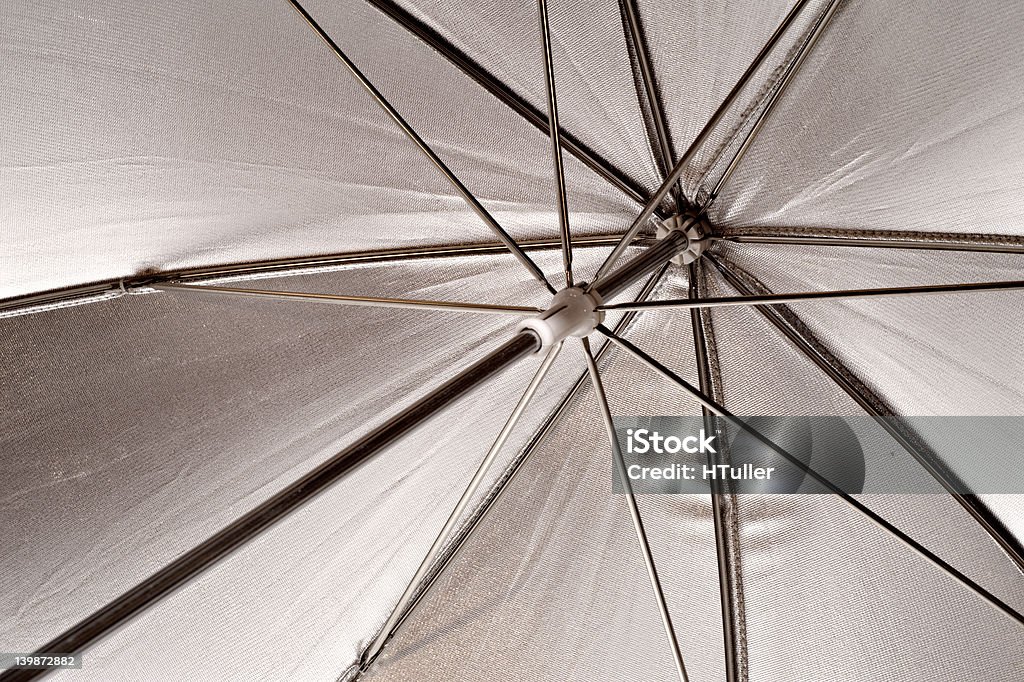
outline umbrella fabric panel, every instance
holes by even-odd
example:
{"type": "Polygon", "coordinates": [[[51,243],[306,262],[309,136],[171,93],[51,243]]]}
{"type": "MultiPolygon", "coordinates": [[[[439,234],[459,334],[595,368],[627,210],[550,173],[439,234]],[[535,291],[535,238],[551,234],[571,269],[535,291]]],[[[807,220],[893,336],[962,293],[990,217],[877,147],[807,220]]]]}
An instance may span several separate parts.
{"type": "MultiPolygon", "coordinates": [[[[366,2],[345,5],[319,0],[304,5],[331,35],[338,36],[341,45],[372,80],[499,221],[517,239],[558,236],[552,175],[550,140],[435,52],[366,2]]],[[[637,212],[634,203],[568,153],[563,153],[572,231],[575,235],[621,232],[637,212]]],[[[542,63],[539,58],[532,73],[543,83],[542,63]]],[[[422,165],[424,175],[438,172],[424,161],[422,165]]]]}
{"type": "MultiPolygon", "coordinates": [[[[88,652],[87,666],[105,679],[124,680],[159,679],[334,679],[353,662],[390,611],[496,433],[518,399],[537,365],[529,360],[495,381],[490,387],[457,404],[422,428],[352,473],[318,499],[88,652]]],[[[564,352],[511,437],[474,504],[532,434],[584,368],[579,358],[564,352]]],[[[580,250],[581,266],[594,269],[599,250],[580,250]]],[[[393,388],[384,396],[364,387],[367,400],[394,401],[393,388]]],[[[475,272],[494,270],[497,264],[484,257],[475,272]]],[[[475,359],[475,352],[456,363],[459,368],[475,359]]],[[[468,294],[467,279],[452,282],[468,294]]],[[[550,252],[546,259],[560,259],[560,253],[550,252]]],[[[506,338],[507,332],[498,332],[494,341],[506,338]]],[[[421,263],[424,272],[430,272],[430,263],[421,263]]],[[[415,279],[415,274],[406,273],[402,280],[415,279]]]]}
{"type": "MultiPolygon", "coordinates": [[[[736,414],[793,416],[823,414],[855,417],[867,415],[862,408],[752,308],[722,308],[711,312],[718,347],[725,406],[736,414]]],[[[981,532],[966,514],[898,443],[882,429],[867,426],[867,420],[849,421],[865,458],[865,490],[893,491],[919,490],[933,494],[872,496],[872,506],[917,538],[928,539],[928,547],[985,586],[1002,594],[1003,585],[988,578],[993,564],[1011,571],[1004,576],[1005,585],[1012,585],[1018,582],[1011,565],[981,532]],[[962,518],[972,537],[982,538],[989,551],[961,552],[964,530],[953,534],[932,523],[933,518],[962,518]],[[935,509],[935,513],[919,514],[907,508],[908,500],[935,509]]],[[[709,279],[709,291],[721,295],[735,295],[735,291],[715,276],[709,279]]],[[[828,463],[812,461],[812,467],[820,468],[828,463]]]]}
{"type": "MultiPolygon", "coordinates": [[[[342,307],[317,303],[272,301],[186,292],[139,295],[0,321],[3,376],[3,460],[8,473],[2,520],[14,539],[3,573],[3,643],[12,650],[26,650],[45,641],[191,547],[508,338],[517,320],[514,316],[342,307]]],[[[256,282],[257,287],[326,292],[540,303],[544,291],[510,255],[390,263],[256,282]]],[[[483,423],[506,418],[527,379],[491,391],[458,425],[474,433],[473,419],[494,412],[483,423]]],[[[465,458],[456,447],[423,444],[401,452],[444,463],[476,463],[486,446],[469,437],[465,458]]],[[[354,502],[364,503],[376,493],[369,487],[354,502]]],[[[559,253],[550,251],[541,262],[558,261],[559,253]]]]}
{"type": "Polygon", "coordinates": [[[1018,132],[1024,125],[1024,110],[1018,97],[1024,70],[1020,40],[1024,19],[1013,5],[993,0],[968,4],[929,5],[927,11],[908,3],[844,3],[761,132],[711,213],[713,221],[729,227],[760,226],[1022,235],[1020,187],[1024,179],[1024,145],[1018,132]]]}
{"type": "MultiPolygon", "coordinates": [[[[901,415],[1024,415],[1024,324],[1019,315],[1021,291],[1002,291],[799,303],[789,306],[823,346],[901,415]]],[[[732,265],[752,274],[772,292],[786,292],[1016,280],[1024,269],[1024,255],[883,249],[743,245],[725,245],[721,253],[732,265]]]]}
{"type": "MultiPolygon", "coordinates": [[[[1020,627],[833,496],[745,496],[737,500],[750,674],[752,679],[861,679],[887,675],[920,680],[951,676],[960,679],[1016,679],[1019,675],[1020,627]]],[[[719,309],[712,312],[726,407],[738,414],[856,414],[861,409],[750,309],[719,309]]],[[[1024,607],[1024,595],[1016,569],[966,513],[947,495],[861,495],[861,501],[1017,609],[1024,607]]],[[[869,474],[891,476],[901,464],[883,455],[900,447],[859,438],[866,446],[869,474]]],[[[718,295],[736,294],[717,278],[711,278],[709,290],[718,295]]]]}
{"type": "MultiPolygon", "coordinates": [[[[562,128],[652,192],[661,182],[644,125],[619,6],[611,1],[582,3],[551,2],[548,7],[560,124],[562,128]]],[[[435,0],[414,0],[399,3],[541,112],[546,112],[546,95],[538,10],[535,3],[448,3],[435,0]]]]}
{"type": "MultiPolygon", "coordinates": [[[[1019,679],[1022,671],[1020,653],[1024,643],[1021,627],[831,496],[779,496],[775,498],[742,499],[739,507],[749,670],[751,679],[782,680],[854,680],[888,678],[906,680],[954,679],[983,681],[1019,679]]],[[[975,539],[962,538],[966,516],[958,522],[941,515],[927,516],[931,520],[943,518],[943,531],[957,537],[963,553],[989,549],[975,539]]],[[[1000,572],[1019,584],[1019,574],[1009,569],[1000,572]]],[[[1013,603],[1019,611],[1024,597],[1018,588],[1013,603]]],[[[913,505],[918,515],[936,511],[913,505]]]]}
{"type": "MultiPolygon", "coordinates": [[[[714,0],[697,6],[681,7],[672,3],[637,2],[670,129],[674,138],[677,159],[695,138],[765,43],[783,20],[793,3],[782,0],[746,4],[740,12],[734,4],[720,0],[714,0]]],[[[751,94],[766,84],[767,76],[781,60],[769,59],[763,74],[747,87],[751,94]]],[[[780,46],[786,48],[777,57],[787,51],[805,22],[802,18],[781,41],[780,46]]],[[[810,18],[817,10],[817,3],[811,2],[801,16],[810,18]]],[[[694,171],[703,165],[704,157],[699,157],[691,166],[694,171]]],[[[727,130],[739,121],[723,121],[722,128],[727,130]]],[[[689,170],[685,177],[692,177],[689,170]]]]}
{"type": "MultiPolygon", "coordinates": [[[[896,413],[906,415],[1020,415],[1024,410],[1024,332],[1018,314],[1019,292],[974,292],[880,299],[802,303],[790,307],[817,341],[896,413]]],[[[723,245],[719,253],[733,267],[757,274],[760,281],[772,291],[783,292],[1008,280],[1020,277],[1024,256],[1008,254],[881,249],[743,245],[723,245]],[[799,267],[780,267],[779,262],[798,263],[799,267]]],[[[981,497],[997,517],[1019,538],[1024,532],[1024,514],[1012,495],[985,495],[981,497]]],[[[975,434],[977,452],[1000,453],[995,462],[990,455],[977,467],[999,466],[1008,454],[1019,451],[1020,443],[1005,440],[1009,434],[988,435],[982,430],[975,434]]],[[[952,440],[921,434],[941,458],[952,440]]],[[[825,385],[831,380],[813,366],[809,372],[825,385]]],[[[960,471],[962,480],[969,482],[975,472],[960,471]]],[[[966,461],[959,453],[946,463],[966,461]]]]}
{"type": "MultiPolygon", "coordinates": [[[[452,411],[360,468],[329,491],[224,562],[89,651],[86,663],[97,676],[111,680],[190,679],[336,679],[353,661],[400,594],[486,448],[486,437],[495,434],[533,369],[533,362],[497,381],[493,389],[454,405],[452,411]]],[[[509,451],[514,453],[565,387],[564,377],[554,368],[552,382],[509,442],[509,451]]]]}
{"type": "MultiPolygon", "coordinates": [[[[17,3],[4,6],[2,20],[8,28],[3,60],[6,97],[0,113],[19,124],[0,132],[6,153],[0,165],[0,218],[8,228],[1,239],[0,296],[7,297],[156,270],[415,245],[495,241],[491,232],[286,3],[249,4],[232,2],[163,9],[158,5],[101,2],[42,7],[17,3]]],[[[488,208],[518,238],[555,235],[548,140],[439,56],[378,12],[362,3],[340,5],[323,3],[310,5],[341,44],[488,208]]],[[[577,234],[610,229],[628,221],[631,204],[581,164],[567,159],[577,234]]]]}
{"type": "Polygon", "coordinates": [[[1024,500],[1021,495],[1009,494],[983,494],[978,496],[993,513],[1017,538],[1024,537],[1024,500]]]}
{"type": "MultiPolygon", "coordinates": [[[[396,601],[485,451],[488,439],[497,432],[537,363],[529,362],[494,381],[491,388],[454,404],[448,412],[354,471],[331,489],[88,651],[84,664],[97,679],[122,681],[179,680],[336,680],[353,662],[396,601]]],[[[510,453],[520,447],[567,384],[556,368],[550,385],[509,442],[510,453]]],[[[53,679],[73,679],[81,671],[63,671],[53,679]]]]}
{"type": "MultiPolygon", "coordinates": [[[[678,680],[623,497],[610,494],[612,457],[589,383],[533,454],[460,553],[439,578],[364,679],[373,680],[523,679],[524,680],[678,680]]],[[[691,679],[723,679],[721,620],[714,536],[709,497],[693,495],[645,495],[638,501],[691,679]]],[[[680,392],[665,389],[664,381],[625,353],[613,350],[602,364],[602,375],[613,414],[699,414],[693,403],[680,392]]],[[[627,335],[692,381],[696,380],[689,315],[664,321],[642,316],[627,335]]],[[[685,291],[685,281],[674,280],[658,296],[678,296],[685,291]]]]}
{"type": "MultiPolygon", "coordinates": [[[[653,63],[678,159],[694,141],[797,3],[771,1],[747,4],[740,12],[734,4],[726,2],[701,3],[699,8],[680,8],[670,3],[640,3],[653,63]]],[[[682,176],[684,192],[692,201],[703,202],[713,181],[716,165],[730,158],[764,109],[765,101],[802,44],[827,3],[816,0],[803,4],[753,73],[695,152],[682,176]]]]}
{"type": "MultiPolygon", "coordinates": [[[[550,7],[560,118],[564,128],[628,174],[653,190],[660,184],[660,176],[651,154],[653,129],[645,132],[638,93],[643,87],[637,59],[627,41],[621,2],[552,3],[550,7]]],[[[699,8],[652,2],[636,2],[638,15],[672,143],[673,160],[678,160],[790,9],[789,3],[773,1],[747,4],[741,13],[726,2],[701,3],[699,8]]],[[[536,9],[532,4],[488,6],[451,6],[432,0],[399,3],[540,110],[546,107],[536,9]]],[[[731,145],[800,39],[821,10],[822,2],[811,2],[806,5],[690,165],[684,176],[688,190],[695,191],[706,168],[731,145]]]]}

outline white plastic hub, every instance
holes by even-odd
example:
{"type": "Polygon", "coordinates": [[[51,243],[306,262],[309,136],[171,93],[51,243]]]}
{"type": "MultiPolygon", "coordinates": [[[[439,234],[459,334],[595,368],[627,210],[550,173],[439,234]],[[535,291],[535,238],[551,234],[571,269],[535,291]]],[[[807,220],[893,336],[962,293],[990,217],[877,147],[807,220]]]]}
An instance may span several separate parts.
{"type": "Polygon", "coordinates": [[[529,329],[538,335],[543,347],[552,346],[571,336],[582,338],[592,332],[604,319],[605,313],[596,309],[603,302],[596,291],[586,292],[580,287],[562,289],[553,298],[548,308],[538,316],[526,319],[519,326],[520,330],[529,329]]]}
{"type": "Polygon", "coordinates": [[[672,216],[658,223],[656,237],[662,240],[674,231],[682,231],[688,239],[688,247],[672,258],[671,262],[677,265],[686,265],[699,259],[708,243],[709,225],[705,220],[692,213],[686,213],[672,216]]]}

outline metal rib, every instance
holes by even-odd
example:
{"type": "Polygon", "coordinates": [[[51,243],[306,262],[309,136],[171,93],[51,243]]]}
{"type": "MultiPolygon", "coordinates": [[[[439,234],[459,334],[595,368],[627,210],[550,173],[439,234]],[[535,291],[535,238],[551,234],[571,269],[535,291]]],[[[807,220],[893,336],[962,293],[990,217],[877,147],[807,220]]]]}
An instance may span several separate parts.
{"type": "MultiPolygon", "coordinates": [[[[667,176],[673,165],[673,156],[671,140],[663,106],[655,78],[648,49],[635,0],[620,0],[628,40],[632,43],[639,68],[643,89],[649,106],[655,134],[654,147],[657,152],[656,157],[659,169],[663,178],[667,176]]],[[[673,188],[673,193],[676,197],[678,210],[683,210],[684,204],[678,186],[673,188]]]]}
{"type": "MultiPolygon", "coordinates": [[[[281,520],[325,491],[351,470],[487,380],[538,349],[539,341],[532,333],[520,333],[416,402],[406,408],[297,480],[241,516],[206,540],[178,557],[146,579],[38,649],[38,654],[81,652],[191,581],[281,520]]],[[[19,682],[32,679],[45,673],[44,669],[8,670],[0,675],[0,682],[19,682]]]]}
{"type": "Polygon", "coordinates": [[[408,123],[394,107],[376,88],[326,32],[297,0],[287,0],[296,11],[355,77],[363,87],[398,125],[406,135],[447,179],[474,211],[536,279],[544,285],[551,293],[556,293],[540,269],[501,226],[473,194],[408,123]]]}
{"type": "MultiPolygon", "coordinates": [[[[537,129],[545,133],[549,132],[549,123],[547,117],[435,31],[390,0],[366,0],[370,4],[428,45],[484,89],[537,129]]],[[[639,205],[645,204],[649,196],[642,186],[573,136],[562,130],[561,135],[563,147],[586,166],[617,188],[625,195],[639,205]]]]}
{"type": "MultiPolygon", "coordinates": [[[[961,493],[966,487],[957,474],[944,465],[935,455],[921,446],[905,427],[898,428],[891,411],[884,412],[878,409],[878,399],[866,394],[866,389],[851,379],[847,370],[839,371],[836,360],[828,356],[812,343],[781,314],[782,309],[763,306],[756,308],[769,322],[794,344],[797,349],[816,365],[869,415],[925,469],[980,526],[1017,567],[1020,571],[1024,572],[1024,548],[1014,534],[1004,527],[1001,521],[990,512],[985,504],[975,495],[961,493]]],[[[711,254],[706,254],[711,262],[731,286],[744,293],[754,295],[753,291],[728,268],[711,254]]]]}
{"type": "Polygon", "coordinates": [[[894,525],[852,496],[839,488],[826,478],[737,417],[666,367],[628,341],[616,335],[602,325],[596,329],[641,362],[677,385],[698,403],[720,417],[746,432],[771,449],[874,523],[979,596],[1002,613],[1020,625],[1024,626],[1024,616],[894,525]]]}
{"type": "Polygon", "coordinates": [[[202,286],[167,283],[150,284],[151,288],[163,291],[185,291],[223,295],[249,296],[293,301],[295,300],[326,303],[349,306],[436,310],[494,314],[526,315],[542,312],[541,308],[526,306],[511,306],[477,303],[369,297],[281,291],[215,286],[202,286]]]}
{"type": "MultiPolygon", "coordinates": [[[[424,579],[422,588],[417,591],[413,599],[394,627],[400,627],[422,600],[426,593],[455,558],[494,507],[497,502],[522,470],[533,454],[551,431],[586,384],[589,374],[585,371],[577,377],[573,385],[562,398],[508,469],[503,477],[497,482],[458,535],[450,542],[448,552],[436,560],[436,568],[424,579]]],[[[668,268],[667,263],[648,278],[637,297],[640,301],[651,295],[668,268]]],[[[639,313],[630,311],[626,313],[613,329],[617,333],[624,333],[639,313]]],[[[606,339],[597,351],[595,359],[599,363],[614,345],[606,339]]]]}
{"type": "Polygon", "coordinates": [[[589,289],[597,292],[603,300],[610,300],[629,287],[647,273],[660,267],[669,262],[674,255],[687,247],[688,239],[681,231],[673,231],[651,247],[641,252],[621,267],[601,278],[595,280],[589,285],[589,289]]]}
{"type": "Polygon", "coordinates": [[[550,139],[554,169],[557,208],[562,245],[564,273],[567,287],[573,287],[572,258],[572,245],[562,156],[553,60],[550,33],[550,25],[546,0],[538,0],[539,22],[543,48],[550,139]]]}
{"type": "Polygon", "coordinates": [[[606,274],[626,249],[681,176],[689,162],[738,96],[740,92],[762,63],[781,37],[810,0],[800,0],[789,12],[738,80],[711,117],[669,173],[658,190],[648,201],[640,213],[602,264],[593,279],[597,279],[606,274]]]}
{"type": "MultiPolygon", "coordinates": [[[[738,571],[735,564],[739,539],[733,535],[731,522],[735,507],[735,497],[728,488],[728,484],[716,478],[710,482],[712,514],[715,536],[716,558],[722,619],[726,682],[740,682],[745,666],[740,662],[745,660],[745,653],[741,649],[743,621],[742,605],[738,596],[738,571]]],[[[707,339],[708,333],[700,310],[692,307],[690,313],[700,391],[715,398],[707,339]]],[[[692,300],[698,298],[702,262],[698,260],[688,265],[688,294],[692,300]]],[[[712,413],[706,408],[702,407],[703,422],[706,433],[717,433],[717,428],[712,413]]],[[[727,452],[720,447],[721,453],[708,453],[709,465],[728,464],[729,460],[727,452]]]]}
{"type": "Polygon", "coordinates": [[[825,231],[818,234],[766,234],[759,227],[756,233],[738,234],[731,230],[726,234],[713,236],[712,239],[734,243],[800,245],[831,247],[855,247],[1003,253],[1024,254],[1024,243],[1019,243],[1019,238],[1009,236],[976,234],[952,235],[931,235],[927,233],[874,232],[869,235],[852,235],[843,230],[825,231]]]}
{"type": "Polygon", "coordinates": [[[610,304],[599,306],[598,310],[641,310],[709,308],[734,306],[784,304],[808,301],[847,299],[860,299],[895,296],[961,293],[984,291],[1003,291],[1024,289],[1024,280],[915,286],[793,293],[686,299],[672,299],[646,302],[610,304]]]}
{"type": "Polygon", "coordinates": [[[596,363],[592,354],[588,339],[584,336],[581,340],[591,380],[599,406],[601,416],[609,438],[612,451],[614,465],[623,488],[623,493],[638,541],[644,563],[650,580],[661,618],[668,640],[671,654],[681,682],[688,682],[687,673],[654,559],[647,535],[619,446],[608,402],[596,363]]]}
{"type": "Polygon", "coordinates": [[[761,129],[781,97],[824,31],[838,8],[840,0],[830,0],[829,4],[815,23],[808,38],[797,54],[795,58],[786,69],[779,83],[769,97],[762,113],[747,134],[740,147],[730,161],[723,174],[716,183],[707,200],[701,208],[704,213],[718,196],[722,188],[731,176],[752,142],[761,129]]]}
{"type": "Polygon", "coordinates": [[[506,422],[496,437],[436,538],[426,553],[417,570],[380,631],[363,654],[361,668],[365,670],[374,660],[397,628],[407,607],[432,567],[437,556],[445,546],[497,456],[500,452],[561,350],[561,342],[550,349],[506,422]]]}
{"type": "Polygon", "coordinates": [[[665,179],[655,194],[645,206],[620,240],[606,258],[593,277],[595,281],[603,278],[613,266],[620,256],[624,253],[639,231],[645,225],[657,206],[664,200],[680,177],[689,159],[685,154],[665,179]]]}
{"type": "MultiPolygon", "coordinates": [[[[84,299],[123,289],[128,290],[163,282],[186,282],[195,283],[227,277],[245,277],[250,275],[291,274],[356,264],[394,262],[430,258],[453,258],[474,256],[508,254],[507,248],[500,242],[442,246],[434,245],[345,253],[319,256],[288,258],[227,265],[209,266],[147,274],[111,281],[100,282],[23,296],[0,301],[0,313],[84,299]]],[[[617,243],[620,235],[575,236],[573,245],[576,249],[612,246],[617,243]]],[[[518,242],[525,251],[561,249],[561,240],[533,239],[518,242]]]]}

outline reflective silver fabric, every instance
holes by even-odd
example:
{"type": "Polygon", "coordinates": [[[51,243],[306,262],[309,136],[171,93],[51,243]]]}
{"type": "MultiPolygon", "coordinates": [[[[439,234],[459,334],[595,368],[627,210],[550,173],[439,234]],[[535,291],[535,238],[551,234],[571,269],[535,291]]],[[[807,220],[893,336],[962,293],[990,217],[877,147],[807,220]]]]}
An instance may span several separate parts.
{"type": "MultiPolygon", "coordinates": [[[[494,235],[285,1],[203,3],[13,0],[0,9],[0,300],[179,269],[416,246],[493,243],[494,235]]],[[[0,651],[32,650],[153,573],[507,339],[516,318],[117,290],[0,316],[0,528],[0,651]]],[[[765,104],[828,1],[808,0],[685,169],[681,184],[691,201],[705,198],[755,124],[765,122],[708,213],[713,226],[732,235],[927,233],[930,239],[1023,242],[1024,19],[1011,2],[844,2],[767,119],[765,104]]],[[[478,463],[531,378],[540,357],[522,362],[346,476],[332,489],[85,653],[84,669],[53,673],[54,680],[353,680],[359,657],[380,629],[478,463]]],[[[362,680],[677,680],[624,500],[611,493],[609,449],[589,382],[572,398],[534,449],[525,449],[586,368],[572,339],[522,419],[473,505],[475,511],[515,462],[525,462],[362,680]]],[[[1024,679],[1024,630],[832,496],[746,496],[731,502],[741,680],[1016,680],[1024,679]]],[[[815,344],[898,415],[1024,415],[1024,334],[1019,291],[794,304],[789,310],[815,344]]],[[[309,0],[305,7],[516,240],[558,236],[548,138],[368,1],[309,0]]],[[[562,127],[648,193],[661,184],[637,68],[618,1],[550,0],[553,54],[562,127]]],[[[686,150],[795,3],[635,0],[676,157],[686,150]]],[[[776,293],[1020,278],[1024,255],[714,242],[710,253],[748,282],[776,293]]],[[[864,410],[754,309],[724,308],[709,313],[716,392],[729,410],[742,415],[862,415],[864,410]]],[[[642,496],[640,502],[691,681],[725,679],[725,657],[714,525],[709,497],[642,496]]],[[[237,287],[544,306],[549,297],[510,255],[413,259],[226,280],[237,287]]],[[[546,101],[535,4],[401,0],[397,4],[541,112],[546,101]]],[[[863,496],[868,505],[1019,611],[1024,608],[1023,576],[958,504],[940,495],[863,496]]],[[[620,350],[600,363],[613,414],[697,414],[691,399],[620,350]]],[[[565,159],[573,234],[622,234],[640,207],[568,152],[565,159]]],[[[690,314],[678,310],[643,313],[629,326],[628,338],[692,382],[698,378],[690,314]]],[[[857,434],[870,446],[868,476],[921,478],[920,467],[885,434],[857,434]]],[[[981,499],[1012,533],[1024,538],[1022,497],[986,494],[981,499]]],[[[654,298],[686,297],[687,272],[674,267],[659,283],[654,298]]],[[[706,261],[699,264],[704,294],[734,296],[737,292],[706,261]]],[[[590,279],[608,250],[577,251],[577,280],[590,279]]],[[[562,257],[551,249],[530,254],[556,282],[562,257]]]]}
{"type": "MultiPolygon", "coordinates": [[[[6,26],[2,56],[3,90],[0,171],[0,296],[8,297],[156,270],[415,245],[494,241],[494,236],[284,0],[254,6],[246,2],[178,4],[172,11],[158,3],[83,2],[42,5],[20,1],[0,7],[0,21],[6,26]]],[[[379,88],[516,238],[555,235],[548,140],[408,33],[364,3],[311,3],[310,7],[379,88]]],[[[578,163],[567,159],[576,233],[616,230],[631,203],[578,163]]]]}
{"type": "Polygon", "coordinates": [[[1024,125],[1024,109],[1017,86],[1024,75],[1024,47],[1008,37],[1024,30],[1024,19],[1014,6],[997,0],[986,0],[965,6],[925,7],[912,3],[846,2],[761,132],[713,215],[722,225],[837,228],[863,230],[1022,234],[1020,186],[1024,180],[1024,143],[1016,132],[1024,125]]]}

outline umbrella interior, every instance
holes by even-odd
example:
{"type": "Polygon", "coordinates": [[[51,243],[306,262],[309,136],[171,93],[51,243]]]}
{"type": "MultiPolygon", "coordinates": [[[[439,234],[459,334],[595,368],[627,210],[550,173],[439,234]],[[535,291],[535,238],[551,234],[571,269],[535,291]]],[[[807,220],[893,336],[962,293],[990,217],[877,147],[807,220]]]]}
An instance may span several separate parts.
{"type": "MultiPolygon", "coordinates": [[[[5,226],[0,270],[3,445],[8,481],[0,510],[14,540],[0,577],[0,649],[30,651],[63,632],[340,451],[514,334],[520,316],[330,305],[149,288],[163,280],[298,292],[545,307],[550,297],[285,1],[255,7],[233,2],[168,8],[107,2],[5,8],[5,118],[0,214],[5,226]]],[[[996,2],[939,8],[823,2],[706,3],[690,12],[667,2],[617,3],[552,3],[548,11],[575,279],[588,282],[646,202],[655,218],[696,206],[713,229],[708,254],[691,267],[672,266],[646,288],[637,280],[617,301],[1013,281],[1024,266],[1018,190],[1022,176],[1019,13],[996,2]],[[678,162],[680,192],[650,201],[678,162]]],[[[579,344],[567,343],[499,454],[425,588],[364,679],[679,679],[624,496],[609,494],[610,448],[579,344]]],[[[1018,679],[1022,625],[833,495],[693,496],[638,497],[668,610],[690,679],[1018,679]]],[[[535,373],[540,357],[516,365],[373,458],[235,553],[87,650],[86,667],[94,679],[352,679],[485,452],[535,373]]],[[[736,415],[1019,415],[1024,409],[1024,354],[1018,292],[1004,290],[704,310],[695,319],[683,308],[609,314],[606,323],[736,415]]],[[[564,267],[546,121],[549,104],[536,6],[374,1],[302,5],[556,287],[564,267]]],[[[860,501],[1014,610],[1024,607],[1021,572],[968,511],[931,479],[892,432],[863,432],[868,479],[925,481],[933,495],[864,495],[860,501]]],[[[612,414],[701,414],[692,397],[615,345],[598,362],[612,414]]],[[[1013,495],[976,498],[1011,543],[1024,532],[1020,503],[1013,495]]],[[[619,263],[643,252],[639,241],[619,263]]]]}

